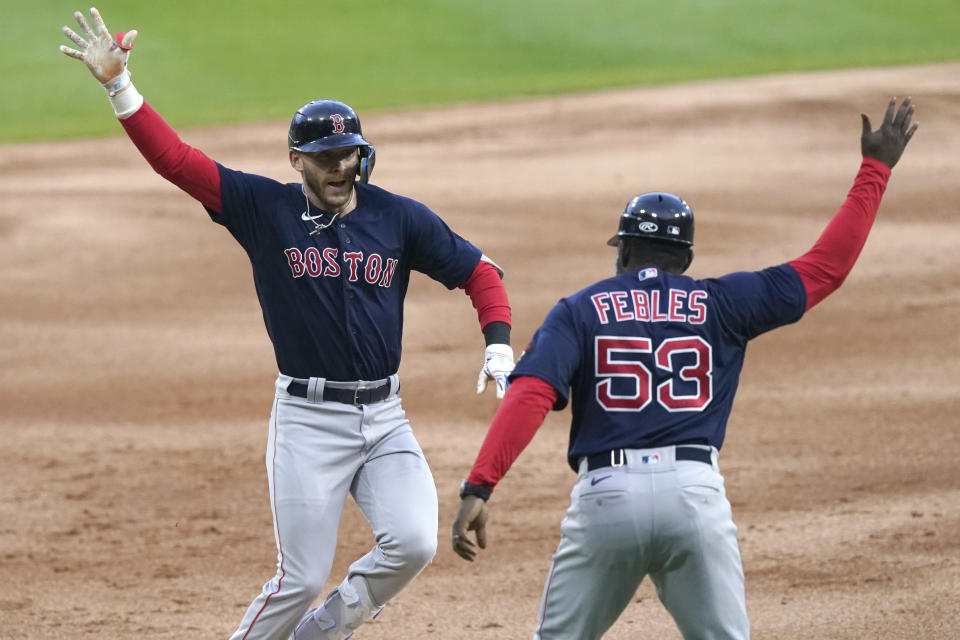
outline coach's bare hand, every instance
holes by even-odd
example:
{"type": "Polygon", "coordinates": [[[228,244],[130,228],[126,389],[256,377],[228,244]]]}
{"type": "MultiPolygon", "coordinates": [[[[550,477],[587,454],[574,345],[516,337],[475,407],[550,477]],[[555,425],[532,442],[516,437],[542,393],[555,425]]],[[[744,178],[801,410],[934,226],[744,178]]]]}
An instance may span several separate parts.
{"type": "Polygon", "coordinates": [[[915,133],[919,123],[911,121],[915,110],[909,97],[903,101],[897,110],[896,105],[896,97],[892,97],[888,105],[882,123],[876,131],[872,130],[869,118],[866,114],[862,114],[862,127],[861,148],[863,157],[873,158],[882,162],[892,169],[900,158],[907,144],[915,133]]]}
{"type": "Polygon", "coordinates": [[[95,77],[103,84],[113,81],[123,74],[126,68],[130,51],[137,36],[137,31],[119,32],[115,41],[111,36],[101,16],[96,8],[90,8],[89,12],[97,31],[92,28],[82,13],[78,11],[74,13],[75,19],[89,40],[85,38],[66,26],[62,26],[62,32],[79,47],[79,50],[63,45],[59,47],[64,54],[83,61],[95,77]]]}
{"type": "Polygon", "coordinates": [[[468,495],[463,498],[453,524],[452,539],[453,550],[461,557],[472,562],[477,553],[477,546],[482,549],[486,549],[486,538],[485,527],[488,515],[487,504],[483,499],[477,496],[468,495]],[[469,531],[476,531],[476,545],[471,541],[468,536],[469,531]]]}

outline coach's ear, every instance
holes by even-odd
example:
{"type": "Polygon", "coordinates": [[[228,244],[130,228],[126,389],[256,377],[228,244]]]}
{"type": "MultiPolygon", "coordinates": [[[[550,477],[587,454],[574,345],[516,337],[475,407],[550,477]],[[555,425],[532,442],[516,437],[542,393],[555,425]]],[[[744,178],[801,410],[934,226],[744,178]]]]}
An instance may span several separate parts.
{"type": "Polygon", "coordinates": [[[617,247],[617,252],[615,260],[615,273],[618,275],[627,271],[627,266],[629,263],[629,248],[623,239],[619,239],[616,245],[617,247]]]}

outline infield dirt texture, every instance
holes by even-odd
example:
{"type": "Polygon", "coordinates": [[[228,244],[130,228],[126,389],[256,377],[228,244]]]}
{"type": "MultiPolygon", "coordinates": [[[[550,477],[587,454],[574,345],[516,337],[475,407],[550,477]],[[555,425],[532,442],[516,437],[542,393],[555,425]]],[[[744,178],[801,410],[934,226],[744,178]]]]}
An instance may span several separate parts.
{"type": "MultiPolygon", "coordinates": [[[[374,182],[424,202],[505,268],[518,352],[557,299],[613,272],[613,250],[605,246],[625,202],[637,192],[660,189],[685,196],[697,215],[695,278],[760,268],[794,258],[810,247],[847,193],[859,164],[860,111],[879,123],[889,96],[914,96],[920,129],[894,173],[868,245],[845,285],[797,324],[763,336],[750,347],[721,462],[739,530],[754,637],[762,640],[955,638],[960,609],[960,103],[960,64],[775,76],[363,116],[364,131],[379,150],[374,182]]],[[[275,564],[263,455],[276,370],[243,251],[193,200],[156,176],[124,137],[101,141],[0,147],[0,404],[3,408],[0,478],[0,638],[226,639],[275,564]]],[[[464,295],[416,275],[407,302],[401,396],[435,475],[440,495],[440,547],[434,563],[356,639],[518,639],[532,636],[540,592],[574,478],[564,461],[568,413],[552,414],[491,499],[490,548],[472,565],[453,555],[448,541],[459,481],[470,467],[497,403],[473,393],[483,346],[474,311],[464,295]]],[[[206,130],[181,129],[182,138],[233,168],[293,181],[284,143],[287,122],[206,130]]],[[[680,638],[647,581],[607,638],[680,638]]],[[[330,586],[373,541],[355,505],[348,503],[330,586]]]]}

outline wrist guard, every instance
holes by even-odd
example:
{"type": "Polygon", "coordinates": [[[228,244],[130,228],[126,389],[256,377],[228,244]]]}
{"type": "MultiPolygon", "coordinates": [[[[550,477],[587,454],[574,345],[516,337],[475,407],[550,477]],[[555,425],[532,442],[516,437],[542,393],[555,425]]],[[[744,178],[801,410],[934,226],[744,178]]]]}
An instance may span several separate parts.
{"type": "Polygon", "coordinates": [[[482,485],[470,484],[466,479],[462,481],[459,494],[462,499],[469,495],[475,496],[480,498],[485,502],[489,500],[492,490],[482,485]]]}

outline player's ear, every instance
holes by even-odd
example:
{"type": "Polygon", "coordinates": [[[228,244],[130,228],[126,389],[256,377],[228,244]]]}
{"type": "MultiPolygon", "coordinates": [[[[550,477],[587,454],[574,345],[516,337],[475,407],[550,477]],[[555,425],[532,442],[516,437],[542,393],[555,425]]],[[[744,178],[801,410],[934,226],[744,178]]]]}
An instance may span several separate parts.
{"type": "Polygon", "coordinates": [[[299,152],[290,148],[289,153],[289,160],[292,168],[298,172],[302,173],[303,167],[302,158],[299,152]]]}
{"type": "Polygon", "coordinates": [[[694,252],[692,248],[688,248],[687,253],[686,260],[683,268],[681,274],[685,272],[689,268],[692,263],[694,256],[694,252]]]}

